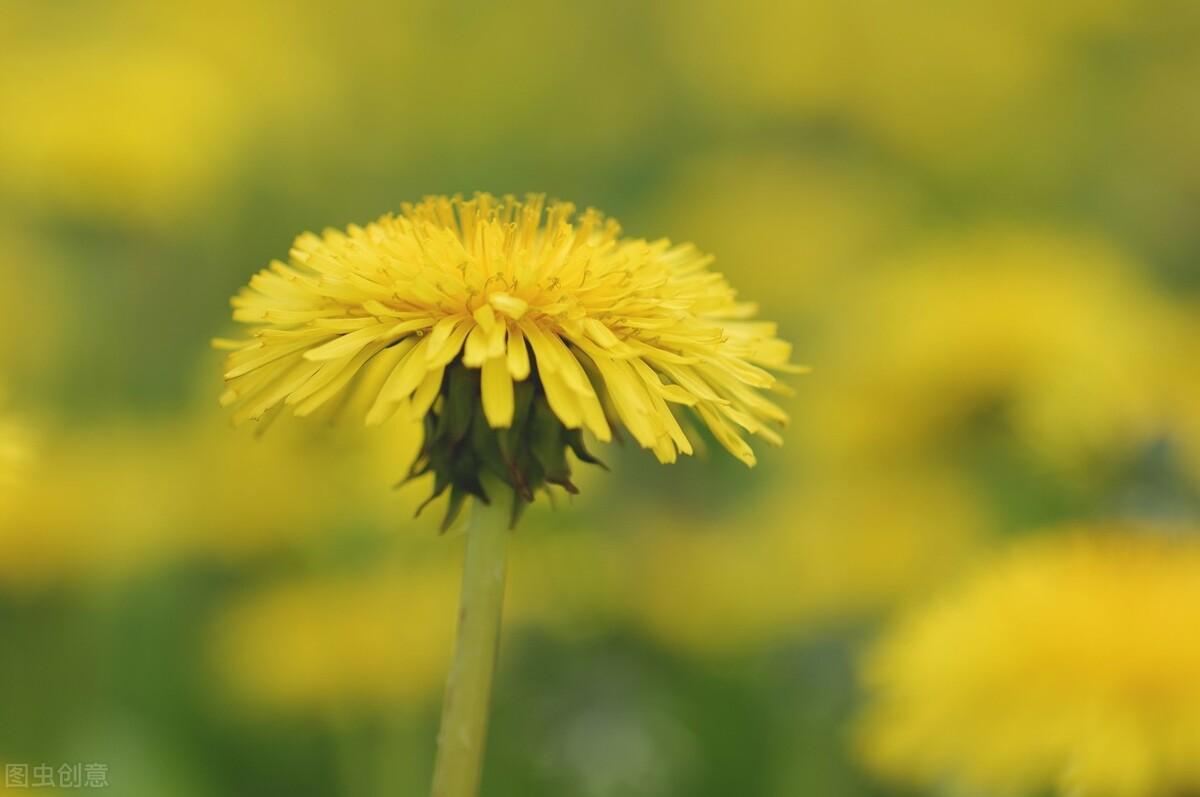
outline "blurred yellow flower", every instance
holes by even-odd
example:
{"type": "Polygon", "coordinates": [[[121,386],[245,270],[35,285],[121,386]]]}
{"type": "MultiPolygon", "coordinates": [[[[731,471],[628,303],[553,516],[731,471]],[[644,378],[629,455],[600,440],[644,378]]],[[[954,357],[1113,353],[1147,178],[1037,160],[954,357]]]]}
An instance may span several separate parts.
{"type": "Polygon", "coordinates": [[[206,192],[229,170],[230,146],[237,133],[237,116],[218,78],[174,52],[130,52],[120,48],[108,53],[39,53],[26,59],[18,69],[6,68],[8,76],[0,85],[0,99],[7,108],[18,109],[0,129],[0,170],[8,192],[44,203],[64,205],[70,210],[132,217],[140,222],[192,202],[196,193],[206,192]]]}
{"type": "Polygon", "coordinates": [[[69,585],[103,585],[148,568],[166,566],[187,558],[230,564],[265,555],[285,547],[302,546],[360,519],[375,530],[394,528],[413,512],[416,497],[386,491],[403,465],[392,456],[412,456],[420,435],[399,426],[387,426],[371,445],[333,448],[298,434],[273,435],[267,442],[227,432],[224,419],[208,414],[162,423],[120,423],[64,435],[48,435],[12,496],[0,527],[0,590],[37,590],[69,585]],[[314,449],[320,452],[317,458],[326,467],[313,467],[314,449]],[[381,474],[378,466],[382,461],[394,470],[381,474]]]}
{"type": "Polygon", "coordinates": [[[308,111],[305,102],[324,89],[318,50],[308,44],[301,16],[286,13],[292,4],[226,2],[157,4],[128,0],[64,7],[24,1],[6,5],[4,26],[0,33],[0,106],[7,109],[0,131],[0,198],[142,224],[180,219],[226,180],[240,153],[268,123],[308,111]]]}
{"type": "Polygon", "coordinates": [[[939,600],[903,619],[888,633],[867,661],[866,682],[870,697],[861,739],[865,760],[882,774],[919,785],[951,784],[973,794],[1029,794],[1053,788],[1082,797],[1145,797],[1191,793],[1200,787],[1200,678],[1200,536],[1158,536],[1149,530],[1101,529],[1027,542],[939,600]]]}
{"type": "Polygon", "coordinates": [[[1028,105],[1050,93],[1078,55],[1071,45],[1087,37],[1131,28],[1136,5],[1128,0],[1073,0],[1050,7],[1025,1],[1000,3],[986,1],[893,3],[881,0],[848,3],[826,0],[790,3],[716,0],[697,4],[676,2],[660,4],[667,56],[723,116],[732,112],[827,116],[864,127],[888,143],[930,159],[937,166],[970,158],[1003,140],[1014,119],[1037,122],[1028,105]]]}
{"type": "Polygon", "coordinates": [[[437,695],[450,657],[458,573],[448,562],[432,565],[407,564],[402,572],[376,572],[367,577],[314,580],[271,587],[241,600],[216,617],[211,630],[212,661],[221,680],[240,701],[259,709],[327,712],[341,709],[377,707],[380,701],[415,703],[437,695]]]}
{"type": "Polygon", "coordinates": [[[732,520],[701,527],[663,522],[647,525],[635,550],[638,567],[626,588],[636,596],[630,603],[640,622],[658,637],[690,649],[716,651],[763,644],[783,634],[800,635],[819,627],[860,620],[922,589],[971,557],[988,525],[969,487],[951,472],[911,470],[904,474],[875,471],[831,475],[800,483],[738,516],[755,518],[752,524],[732,520]]]}
{"type": "Polygon", "coordinates": [[[1132,452],[1161,434],[1169,392],[1163,381],[1164,364],[1178,346],[1177,310],[1145,282],[1126,259],[1104,243],[1060,235],[988,230],[936,243],[863,278],[861,289],[831,320],[820,394],[814,391],[803,415],[814,448],[825,455],[860,462],[940,454],[975,428],[998,421],[1018,444],[1040,461],[1071,471],[1132,452]]]}

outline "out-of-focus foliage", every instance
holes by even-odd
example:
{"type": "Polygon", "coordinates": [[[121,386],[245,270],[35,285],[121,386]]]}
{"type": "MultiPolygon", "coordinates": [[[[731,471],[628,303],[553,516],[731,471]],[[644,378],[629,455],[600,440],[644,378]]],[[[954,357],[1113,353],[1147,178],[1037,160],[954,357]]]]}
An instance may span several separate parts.
{"type": "MultiPolygon", "coordinates": [[[[772,319],[815,372],[795,381],[785,442],[750,472],[702,437],[695,457],[664,468],[620,446],[594,447],[612,471],[579,470],[582,495],[532,507],[515,536],[487,784],[490,795],[875,795],[916,784],[932,794],[979,762],[946,750],[990,744],[977,698],[1080,721],[1063,732],[1109,745],[1085,784],[1097,794],[1178,781],[1180,770],[1155,751],[1163,738],[1133,721],[1083,718],[1062,708],[1122,661],[1183,662],[1189,640],[1164,630],[1181,615],[1141,602],[1181,584],[1122,554],[1039,571],[1038,589],[975,614],[974,592],[944,589],[991,560],[1013,535],[1045,537],[1048,551],[1069,524],[1129,521],[1191,540],[1200,508],[1200,229],[1195,222],[1200,183],[1200,11],[1181,0],[1018,2],[573,3],[291,2],[152,3],[147,0],[9,1],[0,13],[0,373],[5,389],[0,441],[0,762],[106,762],[119,795],[410,794],[426,789],[461,550],[461,528],[436,536],[437,507],[412,520],[428,484],[393,488],[420,441],[412,428],[279,421],[262,438],[231,430],[216,405],[221,369],[207,341],[230,332],[228,296],[305,230],[364,222],[426,193],[543,191],[620,217],[630,235],[692,240],[772,319]],[[903,772],[849,742],[853,716],[890,711],[855,684],[856,660],[892,617],[930,599],[971,627],[916,640],[903,619],[884,646],[920,680],[922,706],[966,711],[941,747],[896,718],[877,737],[921,742],[903,772]],[[1037,636],[1039,618],[1074,618],[1071,657],[1005,651],[1005,629],[1033,594],[1044,607],[1021,631],[1037,636]],[[1136,640],[1115,652],[1085,635],[1141,608],[1136,640]],[[938,673],[1023,666],[1029,679],[964,683],[938,673]],[[1058,585],[1070,579],[1096,592],[1129,570],[1131,582],[1092,602],[1058,585]],[[1041,684],[1044,700],[1018,701],[1027,684],[1041,684]]],[[[997,746],[1016,787],[1046,788],[1064,748],[997,746]]],[[[1175,756],[1196,750],[1182,730],[1175,756]]]]}

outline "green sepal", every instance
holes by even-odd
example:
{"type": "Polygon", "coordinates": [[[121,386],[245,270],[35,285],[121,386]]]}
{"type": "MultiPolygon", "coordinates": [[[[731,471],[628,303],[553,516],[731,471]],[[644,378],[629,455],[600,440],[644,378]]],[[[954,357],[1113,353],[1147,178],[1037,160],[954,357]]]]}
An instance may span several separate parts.
{"type": "Polygon", "coordinates": [[[533,455],[541,466],[546,482],[563,486],[569,493],[578,494],[578,489],[570,480],[571,473],[566,454],[566,439],[567,431],[544,401],[535,407],[530,435],[533,455]]]}
{"type": "Polygon", "coordinates": [[[582,462],[605,466],[586,450],[581,430],[567,430],[549,406],[535,374],[514,386],[514,414],[510,429],[492,429],[483,413],[478,370],[466,368],[459,360],[447,369],[439,398],[424,419],[424,442],[404,482],[432,472],[434,476],[433,494],[417,509],[418,514],[433,500],[449,490],[451,496],[441,526],[443,532],[452,525],[470,496],[487,503],[507,498],[511,499],[510,526],[516,526],[526,506],[534,501],[538,492],[549,493],[549,485],[558,485],[576,495],[567,453],[568,449],[582,462]],[[485,473],[507,486],[504,496],[489,496],[483,485],[485,473]]]}
{"type": "Polygon", "coordinates": [[[457,443],[462,440],[469,431],[479,399],[480,387],[480,379],[478,371],[460,367],[454,367],[447,370],[442,389],[443,404],[436,428],[436,437],[443,442],[457,443]]]}
{"type": "Polygon", "coordinates": [[[566,430],[566,442],[574,454],[580,461],[600,467],[606,471],[610,470],[604,462],[597,458],[588,451],[585,444],[581,430],[566,430]]]}
{"type": "Polygon", "coordinates": [[[455,487],[451,491],[450,499],[446,513],[440,525],[440,533],[444,534],[451,526],[460,514],[465,502],[467,496],[466,492],[455,487]]]}

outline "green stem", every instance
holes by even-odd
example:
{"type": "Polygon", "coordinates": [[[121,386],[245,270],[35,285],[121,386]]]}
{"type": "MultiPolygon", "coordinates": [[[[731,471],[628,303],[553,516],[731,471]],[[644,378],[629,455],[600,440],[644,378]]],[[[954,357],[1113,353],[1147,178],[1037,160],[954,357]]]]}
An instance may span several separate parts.
{"type": "MultiPolygon", "coordinates": [[[[432,797],[475,797],[478,793],[489,710],[491,686],[497,657],[505,580],[508,536],[508,508],[499,499],[490,506],[475,503],[466,536],[466,548],[455,654],[447,680],[432,789],[432,797]]],[[[501,491],[490,490],[490,495],[503,495],[501,491]]]]}

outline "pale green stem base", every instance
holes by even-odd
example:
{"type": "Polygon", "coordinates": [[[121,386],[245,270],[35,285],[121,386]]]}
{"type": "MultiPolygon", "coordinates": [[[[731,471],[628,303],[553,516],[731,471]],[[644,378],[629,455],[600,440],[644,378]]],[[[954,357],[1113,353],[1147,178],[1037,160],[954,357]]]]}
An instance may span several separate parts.
{"type": "Polygon", "coordinates": [[[432,789],[432,797],[477,797],[487,728],[492,680],[497,657],[505,580],[508,538],[508,510],[503,501],[495,501],[491,507],[475,502],[466,535],[466,547],[456,648],[447,681],[432,789]]]}

